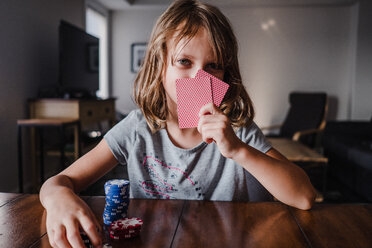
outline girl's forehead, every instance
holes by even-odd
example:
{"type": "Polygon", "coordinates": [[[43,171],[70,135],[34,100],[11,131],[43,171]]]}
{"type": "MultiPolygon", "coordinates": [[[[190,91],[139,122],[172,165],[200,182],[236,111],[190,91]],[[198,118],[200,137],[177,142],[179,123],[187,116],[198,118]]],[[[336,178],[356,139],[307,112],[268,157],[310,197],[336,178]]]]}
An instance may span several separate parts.
{"type": "Polygon", "coordinates": [[[168,43],[172,46],[170,47],[176,47],[185,45],[185,44],[196,36],[199,30],[198,30],[194,33],[190,34],[183,32],[181,31],[183,30],[175,30],[168,40],[167,43],[168,43]]]}
{"type": "Polygon", "coordinates": [[[170,35],[167,35],[167,37],[170,37],[167,42],[168,43],[175,47],[186,44],[186,43],[197,35],[202,29],[205,30],[205,29],[202,24],[198,23],[199,24],[193,23],[194,24],[189,23],[184,20],[179,24],[171,31],[170,35]]]}
{"type": "Polygon", "coordinates": [[[167,42],[167,49],[169,53],[169,55],[173,56],[177,56],[177,54],[181,53],[183,49],[188,43],[197,37],[204,36],[207,38],[207,41],[212,48],[212,46],[210,37],[210,33],[203,27],[198,27],[200,28],[196,29],[194,33],[186,34],[181,31],[183,30],[176,30],[171,37],[167,42]]]}

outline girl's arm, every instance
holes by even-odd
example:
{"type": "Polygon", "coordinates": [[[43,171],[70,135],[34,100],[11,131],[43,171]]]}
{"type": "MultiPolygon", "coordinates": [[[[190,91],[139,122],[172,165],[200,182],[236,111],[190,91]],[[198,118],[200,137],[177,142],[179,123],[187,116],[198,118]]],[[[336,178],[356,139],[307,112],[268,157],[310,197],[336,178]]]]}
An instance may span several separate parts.
{"type": "Polygon", "coordinates": [[[237,137],[231,126],[229,119],[212,103],[203,106],[199,113],[200,117],[198,129],[202,136],[204,141],[208,143],[215,142],[219,148],[222,155],[233,160],[248,171],[276,198],[286,204],[297,208],[306,210],[311,208],[316,196],[316,192],[305,172],[299,167],[293,164],[277,151],[272,148],[265,154],[246,144],[237,137]]]}
{"type": "Polygon", "coordinates": [[[79,198],[75,193],[80,191],[96,181],[110,170],[118,163],[114,157],[106,142],[103,139],[96,147],[73,163],[73,164],[57,175],[48,179],[42,186],[40,192],[40,200],[47,213],[47,231],[50,244],[54,247],[85,247],[80,237],[79,228],[84,230],[94,245],[97,246],[101,244],[101,238],[98,232],[101,228],[93,213],[84,201],[79,198]]]}
{"type": "Polygon", "coordinates": [[[241,142],[233,156],[232,159],[242,166],[248,171],[276,198],[286,204],[300,209],[307,210],[311,208],[316,196],[316,192],[305,172],[299,167],[292,163],[288,160],[276,150],[272,148],[265,154],[242,142],[241,142]]]}

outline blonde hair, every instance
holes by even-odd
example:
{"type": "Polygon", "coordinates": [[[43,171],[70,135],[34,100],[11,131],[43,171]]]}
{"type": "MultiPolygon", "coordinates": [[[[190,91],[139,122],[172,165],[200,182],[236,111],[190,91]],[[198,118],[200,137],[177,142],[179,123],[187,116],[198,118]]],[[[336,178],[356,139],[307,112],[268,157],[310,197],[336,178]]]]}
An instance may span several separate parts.
{"type": "Polygon", "coordinates": [[[167,41],[177,33],[175,40],[175,44],[186,38],[190,40],[195,36],[200,28],[205,28],[208,34],[210,43],[219,65],[221,65],[225,72],[223,81],[230,85],[229,89],[220,107],[224,114],[228,116],[233,127],[239,127],[251,123],[254,117],[254,108],[251,100],[243,86],[237,57],[238,49],[237,41],[230,24],[226,17],[216,7],[193,0],[180,0],[172,3],[166,11],[161,15],[153,29],[142,66],[135,80],[134,87],[134,100],[142,111],[152,132],[154,132],[165,127],[168,113],[165,91],[162,82],[162,77],[167,65],[167,41]]]}

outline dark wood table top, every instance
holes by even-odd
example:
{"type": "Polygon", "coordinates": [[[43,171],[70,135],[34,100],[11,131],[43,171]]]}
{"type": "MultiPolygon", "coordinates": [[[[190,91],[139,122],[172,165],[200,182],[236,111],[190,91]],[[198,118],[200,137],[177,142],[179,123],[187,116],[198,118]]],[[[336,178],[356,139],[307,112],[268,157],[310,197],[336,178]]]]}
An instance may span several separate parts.
{"type": "MultiPolygon", "coordinates": [[[[128,216],[141,218],[144,222],[140,236],[132,239],[114,241],[109,239],[107,232],[103,234],[104,242],[109,242],[114,247],[237,247],[372,247],[372,204],[323,204],[315,205],[311,211],[304,211],[292,208],[278,202],[253,203],[171,200],[159,200],[131,199],[128,216]]],[[[50,247],[46,233],[45,222],[45,212],[39,201],[38,195],[0,193],[0,247],[50,247]]],[[[101,223],[105,201],[105,197],[83,197],[94,212],[101,223]]]]}

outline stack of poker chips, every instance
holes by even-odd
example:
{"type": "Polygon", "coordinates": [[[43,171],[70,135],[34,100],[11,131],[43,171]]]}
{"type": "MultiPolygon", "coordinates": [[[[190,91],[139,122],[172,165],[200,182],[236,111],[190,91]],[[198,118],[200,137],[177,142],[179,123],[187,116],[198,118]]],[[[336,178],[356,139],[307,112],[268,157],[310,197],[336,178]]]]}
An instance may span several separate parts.
{"type": "Polygon", "coordinates": [[[115,240],[131,238],[138,236],[140,233],[143,222],[141,219],[137,218],[123,218],[125,219],[120,219],[113,222],[110,227],[110,237],[115,240]]]}
{"type": "Polygon", "coordinates": [[[81,231],[80,230],[80,235],[83,241],[86,248],[93,248],[93,245],[92,245],[88,236],[85,232],[81,231]]]}
{"type": "MultiPolygon", "coordinates": [[[[84,246],[87,248],[94,248],[94,247],[90,240],[88,236],[84,231],[80,231],[80,235],[82,240],[83,240],[84,246]]],[[[112,248],[112,246],[108,243],[104,243],[106,244],[103,244],[102,248],[112,248]]]]}
{"type": "Polygon", "coordinates": [[[109,225],[116,220],[126,218],[130,200],[129,199],[129,187],[130,185],[128,180],[122,179],[114,179],[106,182],[104,186],[106,198],[106,202],[105,207],[103,214],[103,220],[105,225],[109,225]]]}

